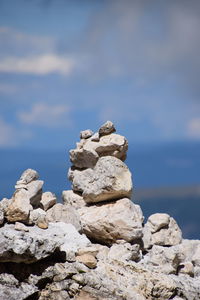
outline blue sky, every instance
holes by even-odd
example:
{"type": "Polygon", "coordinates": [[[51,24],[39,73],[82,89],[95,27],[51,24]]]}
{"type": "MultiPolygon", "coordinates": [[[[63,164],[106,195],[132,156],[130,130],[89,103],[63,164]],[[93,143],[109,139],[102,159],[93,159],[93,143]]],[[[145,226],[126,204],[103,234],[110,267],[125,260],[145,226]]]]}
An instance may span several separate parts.
{"type": "Polygon", "coordinates": [[[80,130],[90,128],[95,131],[105,120],[112,120],[115,124],[118,132],[124,134],[131,143],[152,143],[182,140],[200,140],[200,58],[199,54],[200,44],[200,4],[199,0],[139,1],[119,0],[102,1],[32,0],[0,0],[0,147],[36,148],[41,149],[62,149],[73,144],[78,138],[80,130]]]}

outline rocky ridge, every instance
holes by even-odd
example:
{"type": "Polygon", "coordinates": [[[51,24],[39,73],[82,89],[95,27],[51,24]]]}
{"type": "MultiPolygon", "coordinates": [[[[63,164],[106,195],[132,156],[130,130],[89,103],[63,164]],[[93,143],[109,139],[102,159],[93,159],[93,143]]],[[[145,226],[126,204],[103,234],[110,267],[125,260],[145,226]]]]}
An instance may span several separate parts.
{"type": "Polygon", "coordinates": [[[62,191],[63,203],[58,203],[55,195],[50,192],[42,192],[43,181],[39,179],[39,175],[35,170],[29,169],[23,172],[15,187],[15,191],[11,199],[4,198],[0,202],[0,299],[9,300],[48,300],[63,300],[67,299],[86,300],[119,300],[170,299],[179,300],[183,299],[194,300],[200,299],[200,240],[183,240],[181,230],[175,220],[167,214],[159,213],[149,216],[145,225],[143,214],[139,205],[134,204],[131,200],[133,192],[131,173],[125,163],[128,147],[128,143],[125,137],[117,134],[113,122],[107,121],[95,134],[90,130],[85,130],[80,133],[80,140],[74,149],[70,151],[70,158],[72,165],[67,175],[72,184],[72,190],[62,191]]]}

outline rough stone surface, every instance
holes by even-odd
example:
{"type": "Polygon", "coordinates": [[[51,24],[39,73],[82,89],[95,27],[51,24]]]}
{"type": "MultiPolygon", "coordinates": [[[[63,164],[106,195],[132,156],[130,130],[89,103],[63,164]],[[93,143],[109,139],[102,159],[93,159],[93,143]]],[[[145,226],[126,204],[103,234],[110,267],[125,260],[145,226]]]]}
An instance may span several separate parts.
{"type": "Polygon", "coordinates": [[[25,221],[28,219],[29,213],[31,209],[30,200],[29,195],[27,191],[23,189],[19,190],[17,190],[14,195],[10,205],[8,206],[7,211],[7,217],[8,221],[12,222],[19,221],[25,221]]]}
{"type": "Polygon", "coordinates": [[[67,190],[62,192],[62,198],[64,205],[71,205],[75,208],[78,209],[86,205],[85,201],[84,201],[82,196],[76,193],[71,190],[67,190]]]}
{"type": "Polygon", "coordinates": [[[38,172],[32,169],[28,169],[26,170],[22,173],[22,174],[20,178],[20,183],[28,184],[29,183],[34,180],[36,180],[40,177],[39,176],[38,172]]]}
{"type": "Polygon", "coordinates": [[[92,269],[96,267],[97,263],[97,261],[93,255],[89,254],[85,254],[87,253],[80,255],[76,256],[76,260],[84,264],[88,267],[92,269]]]}
{"type": "Polygon", "coordinates": [[[45,192],[44,194],[43,192],[41,199],[40,204],[43,210],[44,209],[46,211],[54,205],[56,204],[56,199],[57,201],[55,194],[54,194],[50,192],[45,192]]]}
{"type": "Polygon", "coordinates": [[[120,160],[114,157],[110,156],[100,158],[94,168],[95,169],[77,170],[71,170],[70,177],[72,179],[73,189],[75,191],[81,192],[85,201],[88,203],[92,203],[121,198],[126,197],[130,198],[132,193],[132,185],[131,174],[127,166],[120,160]]]}
{"type": "Polygon", "coordinates": [[[89,129],[85,130],[80,132],[80,139],[87,139],[93,135],[93,131],[89,129]]]}
{"type": "Polygon", "coordinates": [[[81,229],[80,219],[79,216],[74,208],[70,205],[64,205],[60,203],[59,203],[55,205],[50,209],[48,210],[46,215],[48,222],[61,222],[73,224],[78,231],[82,230],[81,229]]]}
{"type": "Polygon", "coordinates": [[[99,135],[101,136],[106,135],[112,133],[116,131],[114,124],[110,121],[108,121],[102,125],[99,130],[99,135]]]}
{"type": "Polygon", "coordinates": [[[173,218],[166,214],[156,214],[151,216],[150,216],[145,225],[143,233],[144,233],[143,240],[144,244],[144,248],[147,249],[151,247],[152,245],[171,246],[181,243],[182,237],[182,233],[179,227],[176,222],[173,218]]]}
{"type": "Polygon", "coordinates": [[[122,239],[130,242],[134,240],[138,239],[142,237],[142,228],[143,216],[140,208],[138,205],[134,205],[129,199],[125,198],[115,202],[93,206],[88,207],[84,207],[79,210],[83,232],[89,237],[98,241],[105,243],[111,244],[117,240],[122,239]]]}

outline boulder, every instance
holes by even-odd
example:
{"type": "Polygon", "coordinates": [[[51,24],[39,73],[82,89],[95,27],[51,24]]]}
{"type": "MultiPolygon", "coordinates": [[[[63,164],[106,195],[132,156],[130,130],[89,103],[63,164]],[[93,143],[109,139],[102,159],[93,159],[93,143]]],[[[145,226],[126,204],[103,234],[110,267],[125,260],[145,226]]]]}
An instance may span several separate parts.
{"type": "Polygon", "coordinates": [[[110,156],[101,157],[93,169],[79,170],[70,170],[69,175],[72,181],[73,190],[81,193],[86,203],[95,203],[107,200],[119,199],[124,197],[131,198],[132,192],[132,183],[131,174],[127,166],[120,160],[114,157],[110,156]]]}
{"type": "Polygon", "coordinates": [[[114,202],[103,204],[94,205],[89,207],[83,207],[78,211],[80,215],[83,233],[84,232],[90,239],[98,241],[104,244],[112,244],[118,240],[122,239],[129,242],[140,239],[142,236],[142,227],[143,217],[142,212],[139,206],[134,204],[128,199],[124,198],[114,202]]]}
{"type": "Polygon", "coordinates": [[[73,224],[78,231],[81,231],[81,227],[80,220],[79,216],[74,208],[70,205],[64,205],[60,203],[59,203],[55,205],[46,212],[46,217],[48,222],[63,222],[69,224],[73,224]]]}
{"type": "Polygon", "coordinates": [[[28,191],[28,195],[30,200],[31,205],[35,207],[38,207],[42,197],[42,189],[44,182],[45,181],[40,180],[36,180],[31,182],[26,185],[26,190],[28,191]]]}
{"type": "Polygon", "coordinates": [[[85,130],[80,132],[80,139],[87,139],[93,135],[93,131],[89,129],[85,130]]]}
{"type": "Polygon", "coordinates": [[[27,184],[30,183],[30,182],[38,179],[39,177],[39,176],[38,172],[32,169],[28,169],[24,171],[21,176],[19,181],[21,181],[18,183],[22,184],[21,183],[27,184]]]}
{"type": "Polygon", "coordinates": [[[152,245],[171,246],[176,245],[181,243],[182,239],[182,233],[179,227],[176,222],[173,218],[166,214],[154,214],[149,217],[146,224],[145,223],[143,234],[144,232],[143,238],[144,248],[147,249],[151,247],[152,245]]]}
{"type": "Polygon", "coordinates": [[[30,199],[28,191],[27,191],[23,189],[19,189],[21,190],[17,190],[14,195],[10,204],[7,209],[7,220],[10,222],[21,221],[25,221],[28,219],[30,210],[32,209],[32,206],[30,204],[30,199]]]}

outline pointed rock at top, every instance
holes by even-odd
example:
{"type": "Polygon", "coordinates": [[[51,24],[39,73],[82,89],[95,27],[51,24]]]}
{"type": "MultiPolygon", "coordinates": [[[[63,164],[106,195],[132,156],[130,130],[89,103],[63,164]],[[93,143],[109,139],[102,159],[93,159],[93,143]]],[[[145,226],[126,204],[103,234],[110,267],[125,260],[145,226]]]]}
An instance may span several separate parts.
{"type": "Polygon", "coordinates": [[[116,131],[114,124],[110,121],[108,121],[102,125],[99,130],[99,136],[101,136],[105,135],[110,134],[116,131]]]}
{"type": "Polygon", "coordinates": [[[20,180],[20,184],[21,183],[27,184],[34,180],[36,180],[40,177],[39,176],[38,172],[32,169],[28,169],[24,171],[21,176],[19,182],[20,180]]]}
{"type": "Polygon", "coordinates": [[[80,139],[86,139],[90,138],[93,134],[93,131],[89,129],[85,130],[84,130],[80,132],[80,139]]]}

